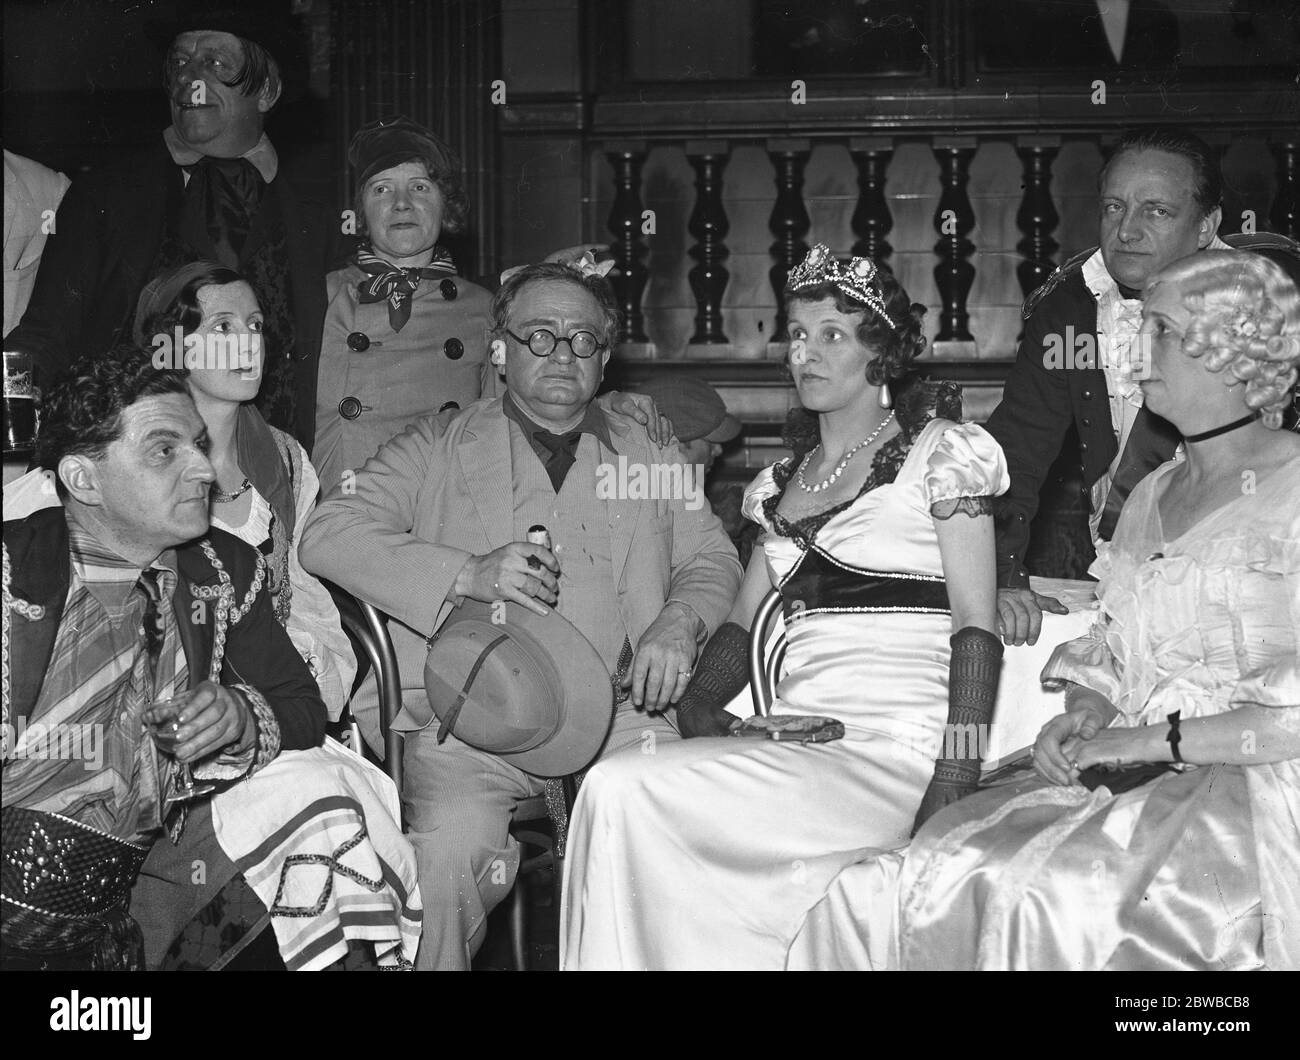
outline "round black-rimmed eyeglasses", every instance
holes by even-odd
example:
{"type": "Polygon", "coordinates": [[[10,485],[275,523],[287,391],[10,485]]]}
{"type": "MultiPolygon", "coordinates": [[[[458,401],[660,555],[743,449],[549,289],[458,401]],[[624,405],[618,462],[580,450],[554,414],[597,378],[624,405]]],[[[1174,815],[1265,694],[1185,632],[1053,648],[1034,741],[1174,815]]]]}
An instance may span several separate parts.
{"type": "Polygon", "coordinates": [[[568,337],[557,336],[549,330],[544,328],[533,331],[526,339],[517,335],[507,329],[506,333],[517,342],[526,346],[533,355],[540,358],[548,357],[560,341],[568,344],[574,356],[581,359],[587,359],[608,348],[606,344],[600,343],[595,334],[589,331],[581,330],[568,337]]]}

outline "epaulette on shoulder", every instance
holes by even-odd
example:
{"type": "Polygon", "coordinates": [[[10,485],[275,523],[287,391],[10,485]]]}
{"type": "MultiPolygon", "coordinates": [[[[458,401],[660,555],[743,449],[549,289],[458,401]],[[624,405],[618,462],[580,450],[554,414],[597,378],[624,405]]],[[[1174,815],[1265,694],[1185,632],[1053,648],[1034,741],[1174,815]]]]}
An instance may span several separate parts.
{"type": "Polygon", "coordinates": [[[1076,254],[1055,270],[1039,287],[1029,294],[1022,306],[1022,320],[1027,321],[1039,304],[1062,282],[1080,271],[1083,265],[1096,251],[1095,247],[1076,254]]]}

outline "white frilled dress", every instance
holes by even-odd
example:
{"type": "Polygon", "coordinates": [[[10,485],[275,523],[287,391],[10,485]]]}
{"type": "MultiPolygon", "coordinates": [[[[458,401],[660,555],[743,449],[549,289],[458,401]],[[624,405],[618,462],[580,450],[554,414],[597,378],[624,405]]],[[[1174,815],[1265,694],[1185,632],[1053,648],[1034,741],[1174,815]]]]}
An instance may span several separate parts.
{"type": "MultiPolygon", "coordinates": [[[[1300,969],[1300,760],[1270,764],[1197,766],[1117,795],[1028,779],[976,794],[930,819],[908,851],[900,888],[901,963],[907,969],[1300,969]]],[[[1175,465],[1167,463],[1138,485],[1126,505],[1113,543],[1101,547],[1095,568],[1103,618],[1093,635],[1060,646],[1043,676],[1073,680],[1105,694],[1119,709],[1115,727],[1160,723],[1175,709],[1186,719],[1220,714],[1246,703],[1268,708],[1293,732],[1300,727],[1300,466],[1282,469],[1173,540],[1164,534],[1156,504],[1175,465]]],[[[847,904],[869,881],[857,866],[834,884],[828,906],[847,904]]],[[[1243,727],[1243,751],[1253,735],[1243,727]]]]}
{"type": "MultiPolygon", "coordinates": [[[[951,615],[945,610],[834,613],[820,610],[812,595],[790,608],[803,615],[788,625],[787,674],[777,686],[773,714],[830,715],[843,721],[847,735],[840,741],[807,746],[739,738],[707,738],[635,748],[597,763],[586,776],[573,814],[564,879],[561,966],[566,969],[781,969],[804,917],[842,868],[906,841],[930,777],[946,715],[951,615]]],[[[1000,494],[1009,485],[1001,449],[978,427],[934,419],[920,431],[894,479],[865,492],[816,531],[809,559],[846,573],[883,572],[913,576],[925,595],[942,588],[942,564],[930,505],[942,500],[1000,494]]],[[[774,585],[787,578],[805,558],[806,541],[778,534],[764,512],[763,501],[779,491],[769,467],[746,490],[744,513],[765,527],[763,548],[774,585]]]]}

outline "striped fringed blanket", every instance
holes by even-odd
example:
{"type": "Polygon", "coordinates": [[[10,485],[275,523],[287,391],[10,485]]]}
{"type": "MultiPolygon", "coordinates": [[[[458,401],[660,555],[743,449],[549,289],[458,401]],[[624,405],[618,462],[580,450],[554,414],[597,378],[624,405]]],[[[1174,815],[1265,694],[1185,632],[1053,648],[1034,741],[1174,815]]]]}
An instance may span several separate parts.
{"type": "Polygon", "coordinates": [[[401,833],[397,790],[388,775],[328,738],[320,749],[284,752],[258,773],[214,797],[211,814],[217,840],[268,909],[284,964],[291,970],[320,970],[346,954],[349,940],[371,941],[381,967],[409,968],[414,959],[421,930],[421,907],[413,848],[401,833]]]}

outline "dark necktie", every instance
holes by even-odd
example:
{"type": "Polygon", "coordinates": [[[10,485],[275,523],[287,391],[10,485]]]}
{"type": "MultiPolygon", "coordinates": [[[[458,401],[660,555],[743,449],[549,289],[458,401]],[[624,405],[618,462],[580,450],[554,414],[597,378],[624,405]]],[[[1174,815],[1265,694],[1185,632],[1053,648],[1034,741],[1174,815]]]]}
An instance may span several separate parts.
{"type": "Polygon", "coordinates": [[[533,435],[534,439],[549,451],[549,455],[543,463],[556,493],[559,493],[569,470],[576,461],[576,451],[581,438],[582,431],[576,430],[560,435],[555,434],[540,428],[533,435]]]}
{"type": "Polygon", "coordinates": [[[165,632],[161,610],[161,594],[158,582],[159,572],[151,569],[143,571],[137,584],[145,598],[146,604],[142,622],[146,647],[147,669],[146,705],[152,702],[155,696],[158,663],[160,659],[165,637],[165,632]]]}
{"type": "MultiPolygon", "coordinates": [[[[142,665],[148,669],[141,683],[143,695],[139,707],[141,714],[157,701],[157,670],[165,640],[165,629],[161,606],[162,601],[159,583],[160,572],[152,569],[142,571],[138,586],[147,601],[142,621],[146,650],[145,656],[137,661],[137,670],[142,665]]],[[[170,774],[159,773],[161,818],[173,841],[177,842],[187,816],[185,802],[173,802],[167,806],[169,786],[175,782],[170,774]]]]}
{"type": "Polygon", "coordinates": [[[255,167],[246,159],[223,159],[204,157],[188,168],[191,178],[186,188],[186,197],[198,209],[218,260],[231,268],[238,268],[241,255],[250,230],[252,219],[260,205],[263,181],[255,167]]]}
{"type": "Polygon", "coordinates": [[[1143,407],[1136,416],[1108,492],[1098,530],[1098,538],[1108,541],[1112,538],[1122,507],[1134,487],[1153,469],[1171,458],[1179,440],[1178,432],[1172,425],[1143,407]]]}

